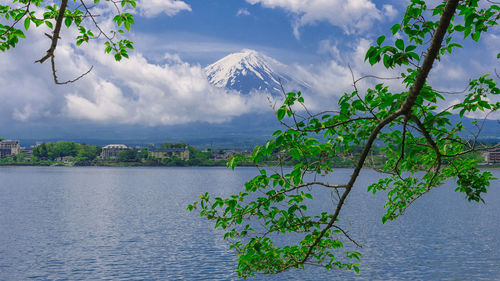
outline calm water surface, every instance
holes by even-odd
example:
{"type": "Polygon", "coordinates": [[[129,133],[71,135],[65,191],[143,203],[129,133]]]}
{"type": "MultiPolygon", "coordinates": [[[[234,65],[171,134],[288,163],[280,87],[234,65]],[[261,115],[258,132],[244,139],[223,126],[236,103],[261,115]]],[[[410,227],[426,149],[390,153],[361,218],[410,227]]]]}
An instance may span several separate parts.
{"type": "MultiPolygon", "coordinates": [[[[234,258],[220,232],[196,214],[186,212],[186,206],[204,192],[226,195],[240,191],[243,183],[257,173],[255,169],[243,168],[233,171],[222,168],[103,168],[43,167],[0,167],[0,280],[232,280],[236,279],[234,258]]],[[[449,184],[433,191],[418,201],[396,222],[381,225],[384,200],[383,195],[374,196],[365,193],[367,184],[381,175],[365,169],[343,212],[345,220],[340,223],[365,247],[359,250],[363,255],[360,275],[344,271],[327,271],[317,268],[309,268],[305,271],[292,271],[276,276],[257,276],[254,280],[500,280],[500,182],[494,182],[485,198],[486,204],[468,203],[461,194],[454,193],[454,184],[449,184]]],[[[316,208],[329,208],[332,204],[329,194],[317,194],[316,208]]],[[[339,170],[334,176],[341,181],[347,178],[350,170],[339,170]]],[[[500,170],[494,170],[495,177],[500,177],[500,170]]]]}

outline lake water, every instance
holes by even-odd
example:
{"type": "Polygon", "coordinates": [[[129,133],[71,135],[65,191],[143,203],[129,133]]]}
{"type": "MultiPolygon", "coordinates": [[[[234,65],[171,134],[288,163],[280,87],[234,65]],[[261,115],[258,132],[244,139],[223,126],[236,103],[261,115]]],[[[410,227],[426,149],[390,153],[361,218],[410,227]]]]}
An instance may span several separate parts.
{"type": "MultiPolygon", "coordinates": [[[[256,174],[254,168],[241,168],[234,171],[222,168],[192,168],[0,167],[0,280],[232,280],[236,280],[234,255],[229,249],[220,231],[214,230],[212,224],[195,213],[188,213],[185,207],[205,191],[225,195],[240,191],[244,182],[256,174]]],[[[485,198],[486,204],[469,203],[448,184],[431,192],[419,200],[397,221],[382,225],[384,195],[373,196],[365,192],[367,184],[381,175],[365,169],[342,214],[345,219],[341,222],[364,247],[359,250],[363,255],[360,275],[346,271],[327,271],[320,268],[309,268],[304,271],[291,271],[275,276],[258,276],[249,280],[500,280],[500,182],[493,182],[485,198]]],[[[322,196],[315,204],[319,208],[329,208],[332,203],[329,196],[322,196]]],[[[333,175],[341,181],[347,178],[350,170],[342,169],[333,175]]],[[[494,174],[500,178],[500,171],[495,169],[494,174]]]]}

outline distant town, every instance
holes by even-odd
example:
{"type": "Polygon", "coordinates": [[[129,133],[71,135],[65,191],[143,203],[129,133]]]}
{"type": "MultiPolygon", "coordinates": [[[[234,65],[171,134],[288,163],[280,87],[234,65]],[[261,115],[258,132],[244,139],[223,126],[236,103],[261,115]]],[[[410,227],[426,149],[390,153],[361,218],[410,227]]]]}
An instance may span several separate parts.
{"type": "MultiPolygon", "coordinates": [[[[47,142],[40,142],[28,147],[22,147],[19,140],[7,140],[0,137],[0,165],[30,165],[53,166],[225,166],[230,157],[238,154],[249,155],[252,151],[232,149],[220,149],[214,150],[210,149],[198,150],[194,147],[184,143],[174,143],[166,142],[159,145],[141,146],[128,146],[124,144],[109,144],[104,146],[83,144],[69,141],[47,142]]],[[[500,162],[500,148],[495,148],[490,150],[475,154],[475,157],[480,164],[498,166],[500,162]]],[[[356,154],[338,156],[335,164],[339,167],[351,167],[355,164],[356,154]]],[[[284,152],[277,151],[275,158],[268,159],[270,164],[277,161],[278,157],[285,159],[286,164],[293,165],[293,161],[284,157],[284,152]]],[[[381,166],[385,158],[384,154],[376,153],[374,166],[381,166]]]]}
{"type": "Polygon", "coordinates": [[[236,154],[249,154],[251,151],[228,149],[219,149],[215,151],[208,149],[199,151],[192,146],[184,143],[172,143],[166,142],[160,145],[142,146],[136,146],[132,147],[124,144],[110,144],[103,146],[95,145],[81,144],[69,141],[61,141],[50,143],[39,142],[35,145],[27,147],[21,146],[20,140],[8,140],[0,138],[0,165],[37,165],[70,166],[225,166],[227,159],[236,154]]]}

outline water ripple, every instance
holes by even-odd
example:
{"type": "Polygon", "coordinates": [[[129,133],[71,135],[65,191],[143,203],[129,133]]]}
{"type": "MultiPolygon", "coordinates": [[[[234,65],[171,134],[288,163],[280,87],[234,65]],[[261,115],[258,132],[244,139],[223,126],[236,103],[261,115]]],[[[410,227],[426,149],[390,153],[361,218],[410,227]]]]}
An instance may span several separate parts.
{"type": "MultiPolygon", "coordinates": [[[[26,167],[18,168],[0,167],[0,280],[236,280],[234,256],[223,239],[220,231],[214,230],[212,225],[195,214],[186,213],[185,208],[201,193],[207,191],[222,195],[237,192],[254,173],[254,169],[240,169],[235,172],[226,169],[184,168],[108,168],[26,167]]],[[[366,183],[380,176],[372,171],[363,171],[359,186],[355,188],[345,210],[346,217],[340,222],[364,244],[360,276],[346,271],[328,271],[311,267],[304,271],[291,271],[275,276],[256,275],[252,280],[500,280],[500,211],[498,182],[494,183],[486,198],[487,204],[474,204],[466,202],[460,195],[453,193],[453,185],[446,185],[419,200],[397,221],[383,226],[379,220],[383,212],[384,197],[365,194],[366,183]]],[[[328,208],[332,205],[328,195],[317,193],[316,208],[328,208]]],[[[340,170],[336,177],[347,177],[349,170],[340,170]]],[[[496,170],[495,175],[500,178],[500,171],[496,170]]]]}

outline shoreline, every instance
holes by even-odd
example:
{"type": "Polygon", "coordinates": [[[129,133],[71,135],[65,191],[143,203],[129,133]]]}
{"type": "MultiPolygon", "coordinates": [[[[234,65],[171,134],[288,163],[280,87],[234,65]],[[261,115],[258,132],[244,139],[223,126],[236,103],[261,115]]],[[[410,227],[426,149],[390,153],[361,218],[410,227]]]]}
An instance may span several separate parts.
{"type": "MultiPolygon", "coordinates": [[[[14,166],[17,167],[126,167],[130,168],[141,167],[141,168],[148,167],[222,167],[227,168],[226,162],[222,163],[213,162],[213,164],[205,165],[144,165],[140,163],[134,163],[126,164],[116,163],[116,165],[70,165],[62,163],[49,164],[31,163],[0,163],[0,167],[14,166]]],[[[480,169],[500,169],[500,164],[488,165],[480,165],[475,166],[480,169]]],[[[242,165],[238,165],[238,167],[256,167],[252,164],[244,164],[242,165]]],[[[331,168],[356,168],[353,166],[335,166],[331,168]]],[[[260,165],[263,167],[273,167],[276,165],[260,165]]],[[[283,167],[291,168],[294,165],[283,165],[283,167]]],[[[364,169],[375,169],[372,167],[364,167],[364,169]]]]}

